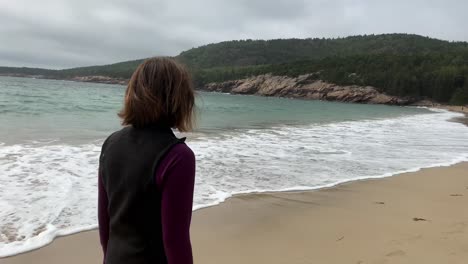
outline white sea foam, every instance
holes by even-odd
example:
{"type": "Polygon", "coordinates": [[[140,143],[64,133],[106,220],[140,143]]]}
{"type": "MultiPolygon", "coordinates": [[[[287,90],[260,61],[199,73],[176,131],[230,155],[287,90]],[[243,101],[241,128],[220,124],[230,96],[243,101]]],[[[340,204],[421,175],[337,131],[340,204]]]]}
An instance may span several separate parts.
{"type": "MultiPolygon", "coordinates": [[[[462,124],[446,121],[460,115],[442,110],[433,114],[417,115],[391,119],[334,123],[322,125],[292,126],[282,126],[266,129],[253,129],[235,130],[221,134],[200,135],[187,142],[197,155],[197,175],[194,204],[194,209],[218,204],[234,194],[255,192],[305,190],[328,187],[351,180],[386,177],[399,173],[413,171],[427,167],[444,166],[468,160],[468,128],[462,124]]],[[[20,145],[0,145],[0,180],[2,184],[0,191],[0,257],[12,255],[45,245],[60,235],[65,235],[96,227],[97,167],[101,141],[82,145],[68,145],[52,140],[38,141],[20,145]]]]}

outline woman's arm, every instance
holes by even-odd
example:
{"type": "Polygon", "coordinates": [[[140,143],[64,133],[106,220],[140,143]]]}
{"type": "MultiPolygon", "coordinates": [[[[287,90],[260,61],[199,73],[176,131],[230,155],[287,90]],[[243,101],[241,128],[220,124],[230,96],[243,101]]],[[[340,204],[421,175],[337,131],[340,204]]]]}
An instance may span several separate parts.
{"type": "Polygon", "coordinates": [[[169,151],[158,167],[156,174],[156,183],[162,194],[161,208],[162,220],[163,240],[166,256],[169,264],[193,264],[193,258],[189,232],[192,213],[194,184],[195,180],[195,158],[191,149],[186,144],[178,144],[169,151]]]}
{"type": "Polygon", "coordinates": [[[104,260],[103,263],[105,263],[105,259],[106,255],[108,239],[109,239],[109,226],[108,203],[108,199],[107,194],[102,181],[102,176],[99,172],[98,189],[98,216],[99,230],[100,240],[104,256],[104,260]]]}

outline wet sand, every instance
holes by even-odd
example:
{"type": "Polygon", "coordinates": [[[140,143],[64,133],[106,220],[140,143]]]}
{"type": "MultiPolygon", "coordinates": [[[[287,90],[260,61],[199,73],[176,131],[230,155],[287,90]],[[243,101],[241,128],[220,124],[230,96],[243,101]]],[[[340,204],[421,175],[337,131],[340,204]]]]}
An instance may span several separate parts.
{"type": "Polygon", "coordinates": [[[447,105],[443,106],[436,107],[438,108],[448,110],[454,112],[462,113],[466,115],[463,117],[458,117],[453,119],[452,121],[461,123],[466,125],[467,127],[468,125],[468,106],[452,106],[447,105]]]}
{"type": "MultiPolygon", "coordinates": [[[[357,181],[315,191],[254,194],[236,196],[220,205],[195,211],[192,226],[192,239],[195,263],[212,264],[265,263],[291,264],[308,263],[422,263],[433,264],[448,263],[455,264],[467,263],[468,255],[468,163],[461,163],[454,166],[426,169],[413,173],[407,173],[383,179],[357,181]]],[[[98,234],[95,230],[56,239],[52,244],[35,251],[0,260],[1,264],[36,263],[98,263],[102,262],[98,234]]]]}

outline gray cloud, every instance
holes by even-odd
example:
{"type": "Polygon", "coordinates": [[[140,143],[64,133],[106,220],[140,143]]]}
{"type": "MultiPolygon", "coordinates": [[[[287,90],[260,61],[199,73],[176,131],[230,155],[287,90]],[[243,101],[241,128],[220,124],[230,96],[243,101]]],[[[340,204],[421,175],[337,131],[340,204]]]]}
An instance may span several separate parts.
{"type": "Polygon", "coordinates": [[[465,14],[468,9],[468,2],[456,0],[416,0],[410,1],[396,0],[392,1],[366,0],[248,0],[230,1],[208,0],[193,1],[175,0],[143,0],[138,1],[126,0],[44,0],[40,1],[24,0],[0,0],[0,65],[57,68],[61,68],[110,63],[158,55],[175,55],[184,50],[201,45],[225,40],[250,38],[254,39],[324,37],[340,37],[357,34],[386,33],[402,32],[419,34],[449,40],[459,40],[468,41],[468,32],[465,26],[465,14]]]}

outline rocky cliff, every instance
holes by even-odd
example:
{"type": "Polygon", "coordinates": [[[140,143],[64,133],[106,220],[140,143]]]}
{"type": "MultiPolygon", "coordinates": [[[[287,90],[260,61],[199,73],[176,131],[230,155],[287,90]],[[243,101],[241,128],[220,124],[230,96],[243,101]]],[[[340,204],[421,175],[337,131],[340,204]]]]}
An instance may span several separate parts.
{"type": "MultiPolygon", "coordinates": [[[[276,76],[269,74],[251,77],[244,79],[228,81],[219,83],[210,83],[198,88],[205,91],[266,96],[283,97],[303,99],[335,101],[344,102],[378,104],[403,105],[435,106],[432,101],[419,101],[415,98],[407,97],[403,98],[389,95],[379,92],[376,88],[369,86],[359,86],[355,85],[343,86],[325,82],[319,79],[317,74],[307,74],[296,77],[280,76],[276,76]]],[[[78,77],[65,78],[65,80],[85,82],[127,85],[129,80],[104,76],[76,76],[78,77]]],[[[21,75],[2,75],[5,76],[43,78],[43,76],[21,75]]]]}
{"type": "Polygon", "coordinates": [[[415,99],[409,98],[403,98],[387,95],[379,92],[376,88],[369,86],[358,86],[354,85],[348,86],[342,86],[326,82],[319,80],[317,74],[308,74],[299,76],[295,78],[284,76],[274,76],[270,74],[266,74],[245,79],[229,81],[220,83],[210,83],[202,87],[201,90],[212,91],[236,94],[246,94],[268,96],[322,100],[359,103],[381,104],[400,105],[407,105],[415,102],[415,99]]]}

